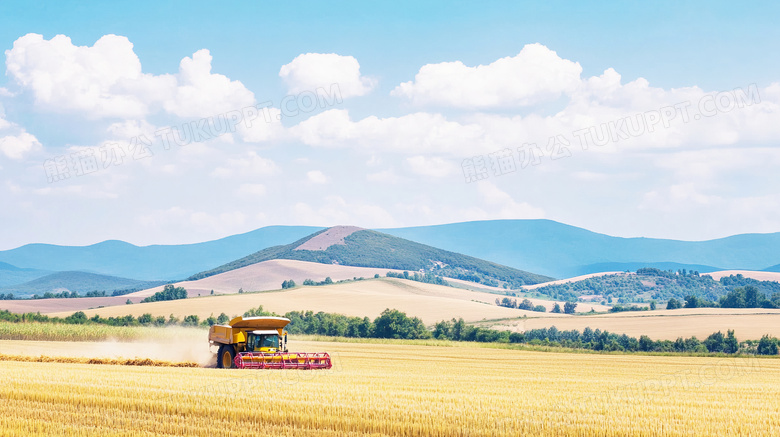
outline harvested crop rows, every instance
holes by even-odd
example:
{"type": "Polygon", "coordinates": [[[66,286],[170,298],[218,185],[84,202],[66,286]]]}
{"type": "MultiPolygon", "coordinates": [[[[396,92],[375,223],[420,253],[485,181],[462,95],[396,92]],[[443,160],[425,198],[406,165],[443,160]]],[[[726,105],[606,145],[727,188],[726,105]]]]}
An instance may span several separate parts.
{"type": "Polygon", "coordinates": [[[330,371],[253,371],[47,363],[0,361],[0,428],[13,435],[142,435],[159,434],[206,436],[283,435],[340,436],[345,435],[468,436],[565,435],[593,436],[646,435],[776,435],[780,429],[780,359],[670,357],[548,353],[479,348],[470,346],[446,347],[382,344],[298,342],[295,349],[332,352],[336,366],[330,371]]]}

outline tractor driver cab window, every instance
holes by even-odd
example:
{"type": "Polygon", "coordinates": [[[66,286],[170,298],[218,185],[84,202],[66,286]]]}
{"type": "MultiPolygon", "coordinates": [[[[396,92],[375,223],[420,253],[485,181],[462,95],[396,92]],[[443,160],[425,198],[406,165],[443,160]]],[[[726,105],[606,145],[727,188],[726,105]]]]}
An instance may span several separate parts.
{"type": "Polygon", "coordinates": [[[262,340],[262,344],[259,346],[262,348],[278,348],[278,336],[274,335],[269,335],[267,336],[263,336],[262,340]]]}

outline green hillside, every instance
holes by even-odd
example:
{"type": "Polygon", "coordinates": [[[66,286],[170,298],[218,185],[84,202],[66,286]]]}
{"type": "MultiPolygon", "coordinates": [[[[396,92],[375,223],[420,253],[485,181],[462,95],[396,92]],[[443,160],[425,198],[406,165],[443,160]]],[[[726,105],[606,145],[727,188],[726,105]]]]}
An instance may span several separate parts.
{"type": "Polygon", "coordinates": [[[294,249],[324,230],[287,245],[271,247],[213,269],[194,275],[188,279],[195,280],[265,261],[276,259],[285,259],[363,267],[374,267],[412,271],[423,270],[430,271],[438,275],[498,286],[516,287],[550,281],[552,278],[523,271],[491,262],[425,245],[371,230],[360,230],[346,237],[344,245],[335,244],[324,250],[296,250],[294,249]]]}
{"type": "Polygon", "coordinates": [[[50,271],[27,268],[20,268],[4,262],[0,262],[0,287],[15,285],[24,283],[47,275],[53,273],[50,271]]]}
{"type": "Polygon", "coordinates": [[[17,298],[30,297],[35,294],[42,296],[46,293],[59,293],[63,291],[76,292],[81,295],[95,291],[103,291],[110,296],[114,291],[125,292],[136,291],[164,284],[160,281],[146,281],[75,271],[53,273],[22,284],[0,287],[0,294],[12,294],[17,298]]]}
{"type": "Polygon", "coordinates": [[[599,295],[598,300],[608,304],[640,303],[653,301],[665,302],[673,298],[683,302],[690,296],[694,296],[704,301],[717,302],[729,292],[738,288],[753,287],[768,298],[780,295],[780,283],[773,281],[760,281],[739,275],[724,277],[717,281],[706,275],[701,275],[696,271],[665,271],[653,268],[642,268],[633,273],[612,274],[594,277],[575,282],[549,285],[536,288],[534,292],[560,300],[575,300],[581,296],[599,295]]]}

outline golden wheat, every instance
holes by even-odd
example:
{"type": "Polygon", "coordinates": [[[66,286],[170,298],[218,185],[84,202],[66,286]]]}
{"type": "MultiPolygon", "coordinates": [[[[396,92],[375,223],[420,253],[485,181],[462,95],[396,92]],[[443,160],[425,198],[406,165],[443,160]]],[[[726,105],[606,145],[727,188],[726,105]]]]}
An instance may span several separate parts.
{"type": "Polygon", "coordinates": [[[29,356],[0,354],[0,361],[40,362],[42,363],[99,364],[114,365],[137,366],[172,367],[199,367],[198,363],[190,362],[174,362],[158,360],[154,360],[147,358],[131,358],[127,359],[103,358],[71,357],[54,357],[41,355],[37,357],[29,356]]]}
{"type": "Polygon", "coordinates": [[[329,371],[265,371],[113,366],[5,361],[0,363],[0,430],[3,435],[143,435],[244,436],[249,435],[300,436],[532,436],[700,436],[777,435],[780,430],[780,359],[635,356],[548,353],[469,347],[444,347],[398,344],[367,344],[298,342],[295,349],[331,351],[336,366],[329,371]]]}

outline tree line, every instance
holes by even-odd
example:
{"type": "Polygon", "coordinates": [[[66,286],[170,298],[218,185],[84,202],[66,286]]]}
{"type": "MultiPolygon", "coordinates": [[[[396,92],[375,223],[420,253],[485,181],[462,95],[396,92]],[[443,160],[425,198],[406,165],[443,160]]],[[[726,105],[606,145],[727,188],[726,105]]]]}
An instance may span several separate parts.
{"type": "MultiPolygon", "coordinates": [[[[497,298],[495,301],[496,305],[504,307],[539,312],[546,312],[546,307],[543,305],[535,305],[527,298],[518,303],[516,299],[511,299],[505,296],[503,299],[497,298]]],[[[574,314],[576,310],[577,304],[576,302],[564,302],[563,310],[557,301],[553,306],[552,313],[557,313],[574,314]]]]}
{"type": "Polygon", "coordinates": [[[771,297],[762,292],[755,286],[750,285],[743,287],[739,287],[729,291],[724,295],[719,298],[717,302],[695,295],[687,295],[682,302],[674,298],[670,299],[667,303],[667,309],[692,308],[718,307],[723,308],[758,308],[775,309],[780,308],[780,293],[774,293],[771,297]]]}
{"type": "MultiPolygon", "coordinates": [[[[694,337],[672,340],[654,340],[644,334],[638,338],[589,328],[582,331],[574,330],[561,331],[555,327],[534,329],[523,332],[502,331],[468,325],[462,318],[437,322],[430,331],[418,317],[409,317],[403,312],[393,309],[386,309],[375,319],[345,316],[338,314],[308,311],[292,311],[283,315],[291,321],[286,330],[292,334],[305,334],[357,338],[428,339],[491,343],[522,344],[526,345],[599,351],[744,354],[777,355],[780,348],[780,339],[765,335],[759,340],[738,341],[732,329],[724,335],[721,331],[712,334],[702,341],[694,337]]],[[[47,316],[36,313],[17,314],[0,309],[0,320],[15,323],[30,323],[103,324],[113,326],[208,326],[227,323],[230,319],[224,312],[217,317],[211,316],[201,321],[197,315],[189,315],[180,320],[172,315],[167,318],[160,316],[154,317],[150,314],[144,314],[136,318],[132,316],[102,318],[98,315],[88,318],[82,310],[64,318],[47,316]]],[[[279,316],[274,313],[265,311],[262,306],[245,312],[243,317],[270,316],[279,316]]]]}
{"type": "Polygon", "coordinates": [[[167,284],[169,285],[165,285],[163,291],[157,292],[153,294],[153,295],[142,300],[141,303],[162,301],[166,301],[183,299],[187,298],[187,290],[182,287],[176,287],[172,284],[167,284]]]}

